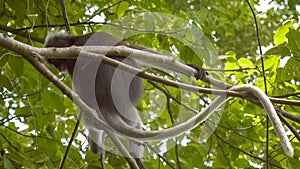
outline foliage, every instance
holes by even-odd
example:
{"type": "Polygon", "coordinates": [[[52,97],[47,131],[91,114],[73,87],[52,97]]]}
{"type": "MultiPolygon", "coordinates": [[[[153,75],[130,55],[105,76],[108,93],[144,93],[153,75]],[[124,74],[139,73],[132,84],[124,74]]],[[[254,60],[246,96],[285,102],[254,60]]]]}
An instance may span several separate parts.
{"type": "MultiPolygon", "coordinates": [[[[63,95],[61,91],[35,70],[27,61],[3,48],[0,48],[0,153],[0,168],[58,168],[62,159],[78,118],[77,109],[70,100],[63,95]]],[[[73,35],[78,35],[102,29],[112,21],[142,11],[158,12],[173,15],[188,20],[201,29],[215,47],[222,60],[221,66],[226,70],[224,75],[214,69],[208,69],[211,76],[216,77],[225,77],[227,82],[237,85],[250,83],[264,89],[264,81],[262,73],[262,64],[257,51],[257,43],[253,17],[245,1],[200,0],[183,1],[159,0],[146,1],[140,0],[77,0],[66,0],[66,8],[73,35]]],[[[262,109],[251,103],[240,99],[231,99],[227,103],[218,126],[212,135],[205,140],[198,139],[205,125],[193,129],[188,136],[182,136],[175,140],[178,146],[174,146],[174,140],[168,142],[166,152],[159,154],[151,151],[150,155],[144,158],[143,162],[147,168],[171,168],[163,159],[167,161],[176,168],[261,168],[266,165],[266,140],[269,140],[270,165],[275,165],[279,168],[297,168],[300,164],[299,158],[300,147],[299,142],[291,133],[289,136],[295,149],[295,158],[288,158],[279,147],[279,140],[272,127],[269,128],[270,136],[266,138],[266,118],[265,113],[262,109]],[[164,158],[158,158],[160,154],[164,158]]],[[[299,100],[300,82],[300,31],[298,14],[299,5],[296,0],[284,1],[278,1],[269,2],[274,6],[265,12],[259,11],[258,16],[262,45],[269,49],[263,55],[267,89],[269,96],[278,96],[288,94],[295,94],[285,99],[299,100]]],[[[33,38],[37,37],[43,39],[49,30],[64,30],[65,26],[59,0],[53,1],[6,0],[1,2],[0,15],[0,31],[15,39],[33,46],[42,47],[42,43],[33,38]],[[19,32],[31,34],[28,38],[19,32]]],[[[144,96],[137,108],[144,113],[142,117],[147,129],[159,129],[187,119],[194,114],[184,109],[184,115],[180,116],[180,106],[171,99],[169,113],[167,107],[168,102],[164,94],[144,80],[144,96]]],[[[178,59],[201,66],[203,64],[189,46],[167,35],[148,32],[125,39],[130,44],[140,44],[159,51],[180,53],[178,59]]],[[[101,166],[98,155],[92,154],[88,149],[83,125],[80,125],[78,132],[67,157],[65,168],[97,168],[101,166]]],[[[201,110],[214,97],[206,95],[191,93],[183,93],[175,88],[159,85],[175,98],[180,100],[194,109],[201,110]]],[[[127,168],[128,164],[124,158],[109,152],[105,160],[108,168],[127,168]]],[[[148,70],[165,77],[179,79],[186,82],[206,87],[209,85],[180,75],[169,73],[171,77],[163,72],[155,70],[148,70]]],[[[281,108],[299,117],[300,107],[282,104],[281,108]]],[[[64,82],[71,87],[71,81],[68,75],[48,66],[64,82]]],[[[291,120],[287,121],[297,129],[300,129],[300,124],[291,120]]],[[[251,1],[252,6],[258,7],[260,1],[251,1]]],[[[212,124],[207,120],[206,125],[212,124]]]]}

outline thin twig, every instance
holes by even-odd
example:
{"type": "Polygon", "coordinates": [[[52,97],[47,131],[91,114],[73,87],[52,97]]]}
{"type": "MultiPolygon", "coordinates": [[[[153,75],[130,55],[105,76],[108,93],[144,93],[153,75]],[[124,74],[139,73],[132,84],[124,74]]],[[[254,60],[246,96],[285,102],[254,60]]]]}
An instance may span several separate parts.
{"type": "Polygon", "coordinates": [[[66,29],[69,34],[72,35],[70,25],[68,19],[66,8],[65,1],[64,0],[60,0],[61,7],[62,11],[65,24],[66,29]]]}
{"type": "Polygon", "coordinates": [[[67,158],[68,153],[71,147],[76,134],[77,130],[79,126],[81,117],[81,112],[77,121],[73,131],[72,134],[72,135],[69,142],[66,150],[64,154],[64,156],[62,160],[60,165],[60,169],[63,169],[63,167],[67,158]]]}

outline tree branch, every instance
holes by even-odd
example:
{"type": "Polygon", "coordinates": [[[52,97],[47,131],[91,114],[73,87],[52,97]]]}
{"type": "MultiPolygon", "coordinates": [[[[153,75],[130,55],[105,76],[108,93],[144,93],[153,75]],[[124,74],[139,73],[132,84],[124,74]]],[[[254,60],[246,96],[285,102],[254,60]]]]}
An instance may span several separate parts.
{"type": "Polygon", "coordinates": [[[44,39],[42,39],[38,37],[36,37],[32,35],[31,34],[26,32],[22,32],[21,30],[11,28],[4,25],[0,24],[0,30],[7,31],[5,32],[10,32],[12,33],[23,37],[29,39],[42,43],[44,43],[44,39]]]}
{"type": "MultiPolygon", "coordinates": [[[[24,51],[37,53],[43,56],[48,59],[54,58],[58,59],[59,58],[77,58],[78,55],[82,55],[86,58],[93,59],[101,61],[106,64],[122,69],[130,73],[135,74],[143,78],[154,81],[159,82],[166,85],[183,89],[189,91],[203,93],[208,94],[223,95],[225,94],[232,97],[240,97],[252,101],[254,100],[250,100],[249,95],[238,92],[233,91],[223,90],[204,88],[196,86],[186,84],[162,78],[158,76],[144,72],[142,70],[130,66],[105,56],[106,55],[111,55],[123,57],[130,57],[140,61],[148,66],[152,66],[164,69],[167,69],[190,76],[194,76],[198,74],[197,70],[191,67],[177,61],[170,57],[163,55],[134,49],[123,46],[91,46],[75,47],[75,46],[64,48],[37,48],[17,41],[10,38],[4,37],[6,36],[0,33],[0,46],[20,54],[21,55],[20,51],[24,51]]],[[[216,85],[217,87],[228,88],[232,87],[232,85],[210,77],[208,76],[203,77],[203,81],[213,85],[216,85]]],[[[279,103],[283,102],[288,105],[300,106],[300,101],[290,100],[277,99],[269,98],[274,103],[279,103]]],[[[256,99],[252,97],[252,99],[256,99]]]]}

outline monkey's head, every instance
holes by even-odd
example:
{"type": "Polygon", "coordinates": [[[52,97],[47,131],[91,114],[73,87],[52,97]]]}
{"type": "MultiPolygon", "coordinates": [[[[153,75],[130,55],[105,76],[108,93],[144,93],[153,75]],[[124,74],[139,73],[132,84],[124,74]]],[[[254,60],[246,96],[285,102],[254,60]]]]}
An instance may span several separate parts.
{"type": "MultiPolygon", "coordinates": [[[[100,32],[90,33],[85,35],[79,36],[73,36],[66,33],[58,32],[49,32],[47,36],[45,42],[45,47],[56,47],[58,48],[74,46],[113,46],[124,45],[124,43],[119,39],[109,34],[104,32],[100,32]]],[[[48,61],[60,70],[66,70],[70,73],[71,77],[72,75],[76,61],[76,59],[48,59],[48,61]]]]}
{"type": "Polygon", "coordinates": [[[69,47],[73,45],[73,37],[70,35],[66,33],[60,32],[49,32],[47,35],[46,39],[45,40],[45,47],[69,47]]]}
{"type": "MultiPolygon", "coordinates": [[[[56,32],[52,33],[48,33],[48,34],[45,41],[45,47],[59,47],[57,48],[69,47],[73,45],[74,45],[74,37],[66,33],[56,32]]],[[[66,70],[68,71],[70,75],[72,75],[76,61],[76,59],[48,59],[49,63],[50,63],[60,70],[66,70]]]]}

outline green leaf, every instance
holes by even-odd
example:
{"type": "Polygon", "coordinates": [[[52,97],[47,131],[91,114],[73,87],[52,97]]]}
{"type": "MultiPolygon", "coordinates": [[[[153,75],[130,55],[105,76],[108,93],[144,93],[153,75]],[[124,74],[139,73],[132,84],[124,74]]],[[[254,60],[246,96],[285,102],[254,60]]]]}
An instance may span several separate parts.
{"type": "Polygon", "coordinates": [[[51,157],[55,155],[57,150],[57,145],[55,141],[56,140],[50,139],[39,138],[37,141],[38,144],[38,148],[39,152],[46,153],[48,154],[46,155],[51,157]]]}
{"type": "Polygon", "coordinates": [[[300,61],[293,57],[289,59],[281,73],[281,79],[284,81],[291,80],[295,78],[296,77],[300,77],[300,61]]]}
{"type": "Polygon", "coordinates": [[[253,62],[246,58],[240,58],[238,61],[239,66],[242,68],[250,68],[254,67],[254,64],[252,63],[253,62]]]}
{"type": "MultiPolygon", "coordinates": [[[[9,58],[9,56],[8,55],[4,55],[2,56],[0,54],[0,56],[1,56],[0,59],[0,67],[3,67],[7,62],[9,58]]],[[[0,53],[1,54],[3,53],[0,53]]]]}
{"type": "Polygon", "coordinates": [[[117,13],[118,17],[122,17],[124,14],[127,9],[128,11],[129,5],[129,3],[125,1],[121,3],[119,3],[121,4],[117,6],[117,13]]]}
{"type": "Polygon", "coordinates": [[[19,108],[15,111],[15,115],[18,116],[22,116],[31,114],[31,110],[27,107],[21,107],[23,108],[19,108]]]}
{"type": "Polygon", "coordinates": [[[300,57],[300,32],[296,31],[297,30],[290,29],[290,30],[287,35],[288,41],[288,45],[290,48],[292,53],[294,53],[299,59],[300,57]]]}
{"type": "Polygon", "coordinates": [[[198,23],[198,24],[202,24],[205,20],[207,17],[209,13],[209,12],[210,11],[205,8],[201,9],[203,10],[198,11],[192,10],[188,12],[190,13],[188,13],[191,18],[192,19],[198,23]]]}
{"type": "Polygon", "coordinates": [[[4,157],[4,168],[7,169],[12,169],[16,168],[14,167],[13,166],[8,158],[7,159],[5,155],[4,157]]]}
{"type": "Polygon", "coordinates": [[[71,160],[77,164],[81,164],[80,163],[82,159],[81,155],[80,154],[78,150],[77,152],[77,148],[72,146],[71,146],[68,158],[73,159],[71,160]]]}
{"type": "Polygon", "coordinates": [[[195,58],[195,53],[191,49],[190,47],[185,45],[185,46],[181,48],[180,53],[180,59],[181,59],[186,63],[190,63],[193,58],[195,58]]]}
{"type": "Polygon", "coordinates": [[[270,69],[273,70],[271,69],[272,67],[277,68],[278,67],[279,61],[280,58],[275,56],[272,56],[264,60],[265,71],[266,70],[270,69]]]}
{"type": "Polygon", "coordinates": [[[279,46],[279,45],[284,43],[285,41],[286,43],[286,35],[289,31],[290,28],[293,28],[293,23],[291,22],[286,23],[285,25],[281,25],[276,31],[274,36],[274,40],[275,46],[279,46]]]}
{"type": "Polygon", "coordinates": [[[236,53],[232,51],[228,51],[227,53],[226,51],[225,57],[226,55],[226,60],[228,61],[232,61],[231,62],[238,60],[236,58],[236,53]]]}
{"type": "Polygon", "coordinates": [[[286,44],[281,44],[281,45],[274,47],[268,50],[265,54],[266,55],[275,55],[282,56],[286,56],[290,54],[290,50],[289,48],[284,45],[286,44]]]}
{"type": "Polygon", "coordinates": [[[10,89],[11,87],[11,85],[7,77],[1,74],[0,75],[0,86],[2,87],[6,87],[4,88],[10,89]]]}
{"type": "Polygon", "coordinates": [[[251,167],[249,165],[249,161],[245,160],[247,159],[240,159],[242,158],[238,159],[233,163],[239,168],[246,168],[251,167]]]}
{"type": "MultiPolygon", "coordinates": [[[[225,63],[224,70],[234,70],[239,68],[238,63],[236,57],[236,53],[231,51],[227,51],[224,57],[224,59],[225,57],[227,62],[225,63]]],[[[229,75],[235,73],[233,72],[225,72],[226,75],[229,75]]]]}
{"type": "MultiPolygon", "coordinates": [[[[299,159],[295,158],[288,158],[288,167],[286,168],[293,169],[298,169],[300,165],[300,163],[299,159]]],[[[298,157],[300,156],[295,156],[298,157]]],[[[296,150],[295,152],[297,152],[296,150]]]]}
{"type": "Polygon", "coordinates": [[[21,57],[11,56],[10,55],[8,62],[8,64],[12,71],[13,71],[19,78],[23,72],[24,63],[22,62],[24,61],[21,57]]]}
{"type": "Polygon", "coordinates": [[[63,97],[62,95],[55,92],[51,90],[46,90],[42,92],[42,101],[44,108],[45,108],[50,111],[50,110],[54,110],[55,109],[60,112],[64,112],[63,97]]]}

